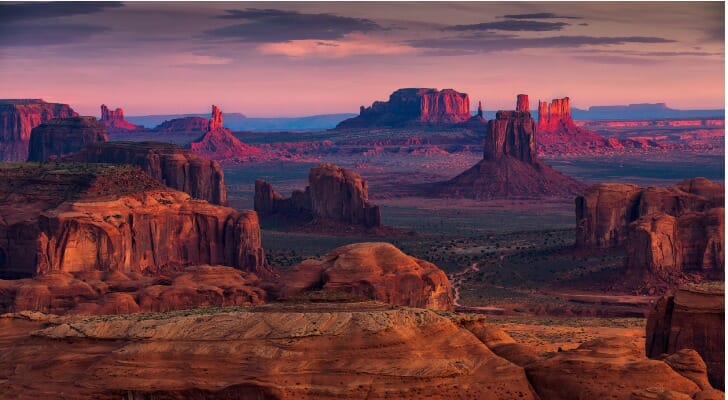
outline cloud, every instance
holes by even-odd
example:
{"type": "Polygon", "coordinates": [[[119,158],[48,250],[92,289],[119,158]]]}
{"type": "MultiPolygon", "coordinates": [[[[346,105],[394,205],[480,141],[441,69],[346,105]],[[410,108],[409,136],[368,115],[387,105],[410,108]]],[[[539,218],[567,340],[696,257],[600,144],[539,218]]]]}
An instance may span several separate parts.
{"type": "Polygon", "coordinates": [[[265,43],[258,46],[257,49],[260,53],[267,55],[280,55],[297,58],[304,57],[341,58],[347,57],[360,56],[393,55],[412,54],[421,52],[421,50],[407,45],[374,40],[367,38],[362,35],[351,35],[343,40],[330,41],[326,40],[297,40],[275,43],[265,43]]]}
{"type": "Polygon", "coordinates": [[[60,45],[85,41],[94,35],[110,31],[110,29],[102,26],[87,24],[53,23],[44,23],[42,24],[0,24],[0,47],[16,47],[50,45],[60,45]]]}
{"type": "Polygon", "coordinates": [[[580,60],[594,63],[616,65],[651,65],[660,62],[657,60],[646,58],[624,56],[612,55],[589,55],[587,56],[576,56],[572,58],[580,60]]]}
{"type": "Polygon", "coordinates": [[[495,35],[491,37],[477,38],[447,38],[409,41],[408,44],[414,47],[431,49],[464,50],[482,52],[514,51],[529,48],[575,48],[598,45],[618,45],[630,43],[655,44],[676,42],[674,40],[657,37],[645,37],[639,36],[617,37],[569,36],[542,37],[536,38],[520,38],[495,35]]]}
{"type": "Polygon", "coordinates": [[[116,8],[124,6],[121,2],[33,2],[31,3],[0,3],[0,23],[10,23],[20,21],[34,20],[48,18],[68,17],[76,15],[89,14],[100,12],[110,8],[116,8]]]}
{"type": "Polygon", "coordinates": [[[513,31],[531,31],[535,32],[552,31],[557,31],[562,29],[570,24],[559,22],[550,22],[521,20],[507,20],[503,21],[499,21],[466,25],[456,25],[446,27],[442,30],[451,31],[488,30],[513,31]]]}
{"type": "Polygon", "coordinates": [[[206,66],[215,65],[226,65],[233,62],[233,58],[221,57],[191,53],[179,53],[165,56],[164,56],[162,61],[165,63],[176,66],[185,66],[202,65],[206,66]]]}
{"type": "Polygon", "coordinates": [[[501,16],[498,18],[519,19],[582,19],[581,17],[569,16],[565,16],[559,15],[552,13],[531,13],[529,14],[513,14],[501,16]]]}
{"type": "Polygon", "coordinates": [[[205,32],[209,36],[223,38],[234,38],[249,42],[262,43],[270,43],[294,40],[332,40],[339,39],[348,34],[356,32],[369,32],[385,29],[369,19],[346,17],[327,13],[313,14],[306,14],[293,11],[270,9],[253,9],[249,8],[244,10],[226,10],[226,14],[216,17],[220,19],[233,20],[244,20],[248,22],[214,29],[205,32]]]}

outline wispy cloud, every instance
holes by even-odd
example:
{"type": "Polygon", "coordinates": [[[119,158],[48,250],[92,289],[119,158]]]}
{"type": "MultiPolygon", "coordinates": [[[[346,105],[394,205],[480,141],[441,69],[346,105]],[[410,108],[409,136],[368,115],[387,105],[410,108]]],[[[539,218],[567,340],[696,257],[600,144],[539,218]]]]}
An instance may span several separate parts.
{"type": "Polygon", "coordinates": [[[338,58],[358,56],[394,55],[411,54],[421,52],[421,50],[408,45],[377,40],[354,34],[356,35],[349,35],[343,40],[295,40],[284,42],[260,44],[257,48],[260,53],[268,55],[281,55],[289,57],[309,57],[338,58]]]}
{"type": "Polygon", "coordinates": [[[443,30],[450,31],[495,30],[502,31],[530,31],[534,32],[553,31],[561,30],[570,24],[559,22],[551,22],[522,20],[507,20],[503,21],[498,21],[475,24],[463,25],[457,25],[445,27],[443,30]]]}
{"type": "Polygon", "coordinates": [[[542,13],[516,14],[512,14],[500,16],[499,18],[518,19],[582,19],[581,17],[571,16],[557,15],[559,14],[551,13],[544,12],[542,13]]]}

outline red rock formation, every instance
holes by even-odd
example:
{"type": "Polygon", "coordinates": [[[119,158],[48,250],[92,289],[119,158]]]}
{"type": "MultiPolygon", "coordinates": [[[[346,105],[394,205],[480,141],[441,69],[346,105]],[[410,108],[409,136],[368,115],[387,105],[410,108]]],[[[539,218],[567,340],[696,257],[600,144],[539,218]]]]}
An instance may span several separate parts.
{"type": "Polygon", "coordinates": [[[25,161],[28,157],[28,146],[32,129],[45,122],[55,118],[66,118],[78,116],[68,104],[48,103],[40,99],[19,99],[17,100],[0,100],[0,161],[25,161]]]}
{"type": "Polygon", "coordinates": [[[137,165],[145,172],[169,187],[190,194],[193,198],[205,200],[212,204],[225,205],[227,201],[227,193],[222,169],[217,162],[201,158],[190,151],[173,144],[156,142],[103,142],[85,146],[83,150],[66,158],[71,161],[89,163],[105,163],[137,165]]]}
{"type": "Polygon", "coordinates": [[[571,116],[570,109],[570,99],[566,97],[561,99],[553,99],[551,103],[539,101],[539,117],[537,127],[539,139],[538,143],[539,151],[544,154],[556,154],[569,155],[599,152],[603,149],[623,149],[625,145],[616,139],[609,139],[588,130],[576,126],[571,116]]]}
{"type": "Polygon", "coordinates": [[[245,144],[235,137],[230,130],[223,127],[223,118],[222,113],[217,107],[213,105],[211,118],[208,123],[208,128],[206,133],[198,139],[190,143],[190,150],[204,158],[215,160],[229,160],[233,159],[242,160],[248,160],[262,155],[263,151],[261,149],[245,144]]]}
{"type": "Polygon", "coordinates": [[[38,164],[0,169],[0,251],[3,255],[0,272],[7,276],[25,276],[58,271],[70,272],[94,269],[109,271],[158,271],[165,268],[203,264],[226,265],[258,273],[266,273],[257,214],[252,211],[240,211],[190,199],[189,195],[165,187],[135,167],[98,164],[38,164]]]}
{"type": "Polygon", "coordinates": [[[496,119],[489,121],[485,140],[483,160],[471,168],[449,181],[435,185],[433,192],[441,196],[469,197],[478,199],[520,197],[564,196],[578,194],[585,188],[583,184],[552,169],[537,158],[535,146],[535,124],[529,112],[521,111],[499,111],[496,115],[496,119]]]}
{"type": "Polygon", "coordinates": [[[309,171],[309,185],[305,191],[294,191],[291,198],[285,199],[276,192],[268,182],[257,180],[255,186],[255,210],[264,218],[272,216],[281,216],[292,222],[299,221],[322,220],[351,225],[358,225],[368,228],[381,227],[381,221],[380,210],[378,206],[370,205],[368,198],[368,184],[358,174],[332,164],[320,164],[309,171]]]}
{"type": "Polygon", "coordinates": [[[113,111],[103,104],[101,106],[101,118],[100,120],[110,132],[142,130],[145,129],[141,126],[134,125],[126,120],[125,121],[123,109],[119,108],[113,111]]]}
{"type": "Polygon", "coordinates": [[[453,311],[454,307],[450,284],[445,273],[433,264],[407,255],[389,243],[358,243],[336,248],[319,260],[311,259],[294,266],[290,273],[282,278],[283,286],[281,292],[283,296],[288,297],[307,291],[325,291],[344,292],[363,298],[377,300],[397,305],[453,311]]]}
{"type": "Polygon", "coordinates": [[[58,397],[57,393],[72,393],[72,399],[150,398],[167,399],[278,399],[282,400],[387,399],[395,400],[433,398],[495,400],[536,400],[522,369],[495,355],[479,340],[444,316],[428,310],[394,307],[385,304],[368,302],[340,304],[274,304],[242,310],[200,310],[163,314],[147,314],[102,318],[59,317],[35,313],[10,314],[0,317],[0,366],[4,396],[10,399],[36,399],[58,397]]]}
{"type": "Polygon", "coordinates": [[[722,206],[724,201],[723,185],[716,184],[704,178],[696,178],[683,181],[672,187],[639,189],[636,185],[622,184],[600,184],[589,187],[582,196],[576,197],[576,243],[580,246],[590,246],[606,248],[620,246],[625,242],[629,225],[641,217],[651,214],[663,212],[673,216],[679,216],[688,211],[703,211],[722,206]]]}
{"type": "Polygon", "coordinates": [[[664,213],[650,214],[635,221],[629,227],[626,248],[627,253],[626,264],[627,274],[644,279],[653,285],[661,283],[669,285],[683,282],[689,274],[697,273],[701,278],[724,279],[724,262],[725,256],[724,247],[724,208],[714,208],[703,212],[687,212],[677,217],[664,213]]]}
{"type": "Polygon", "coordinates": [[[201,117],[187,117],[183,118],[179,118],[166,121],[160,124],[152,130],[156,132],[173,133],[183,133],[198,132],[201,134],[207,131],[209,124],[209,120],[201,117]]]}
{"type": "Polygon", "coordinates": [[[517,102],[516,111],[523,112],[529,112],[530,114],[530,106],[529,99],[527,94],[518,94],[517,97],[517,102]]]}
{"type": "Polygon", "coordinates": [[[627,338],[607,338],[593,340],[580,345],[577,349],[561,352],[545,359],[528,364],[525,368],[530,382],[539,396],[544,399],[578,400],[583,399],[643,399],[644,391],[652,391],[656,388],[673,392],[690,398],[702,389],[690,379],[679,374],[663,361],[646,359],[643,352],[627,338]]]}
{"type": "Polygon", "coordinates": [[[98,315],[103,314],[123,314],[143,312],[158,312],[205,307],[244,306],[264,304],[266,293],[260,286],[260,280],[253,274],[224,266],[192,266],[179,271],[171,271],[150,276],[134,272],[102,271],[53,272],[32,279],[0,280],[0,313],[28,310],[52,313],[57,315],[68,314],[98,315]]]}
{"type": "Polygon", "coordinates": [[[389,101],[383,102],[377,101],[373,103],[371,107],[361,107],[359,116],[343,121],[337,125],[337,128],[359,128],[379,126],[384,127],[391,127],[404,126],[412,124],[452,124],[464,122],[471,119],[468,94],[460,93],[452,89],[445,89],[439,92],[437,89],[409,88],[396,90],[390,96],[389,101]]]}
{"type": "Polygon", "coordinates": [[[702,356],[706,363],[710,382],[716,387],[724,389],[725,359],[725,306],[724,287],[722,283],[712,284],[689,285],[665,296],[660,299],[652,310],[647,321],[646,336],[646,353],[648,357],[655,358],[661,357],[665,354],[673,354],[682,349],[694,349],[702,356]]]}
{"type": "Polygon", "coordinates": [[[52,157],[58,157],[76,152],[88,144],[108,141],[105,126],[93,117],[72,117],[70,118],[50,120],[33,129],[30,137],[28,161],[45,161],[52,157]]]}

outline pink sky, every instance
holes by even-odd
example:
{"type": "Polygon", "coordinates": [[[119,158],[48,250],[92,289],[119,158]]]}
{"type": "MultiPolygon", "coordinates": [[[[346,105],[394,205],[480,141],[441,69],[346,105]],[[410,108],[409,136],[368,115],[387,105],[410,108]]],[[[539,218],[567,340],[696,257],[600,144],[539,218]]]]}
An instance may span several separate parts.
{"type": "Polygon", "coordinates": [[[206,3],[179,3],[73,4],[53,8],[41,3],[26,5],[0,4],[0,85],[3,98],[34,98],[69,103],[81,114],[98,115],[100,103],[124,108],[127,115],[207,112],[213,102],[227,112],[241,112],[249,116],[290,116],[358,111],[359,106],[386,99],[391,92],[402,87],[452,88],[470,94],[472,109],[482,100],[486,109],[512,108],[516,93],[528,93],[534,109],[537,100],[571,96],[573,107],[665,101],[673,108],[724,108],[724,6],[722,2],[678,3],[206,3]]]}

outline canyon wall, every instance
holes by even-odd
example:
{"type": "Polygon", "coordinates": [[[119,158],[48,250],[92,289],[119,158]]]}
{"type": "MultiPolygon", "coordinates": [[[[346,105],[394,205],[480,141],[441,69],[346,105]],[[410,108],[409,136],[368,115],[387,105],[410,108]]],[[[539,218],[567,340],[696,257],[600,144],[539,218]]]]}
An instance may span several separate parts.
{"type": "Polygon", "coordinates": [[[6,99],[0,101],[0,161],[27,161],[30,137],[32,129],[45,122],[57,118],[66,118],[78,116],[69,105],[58,103],[49,103],[39,99],[6,99]]]}

